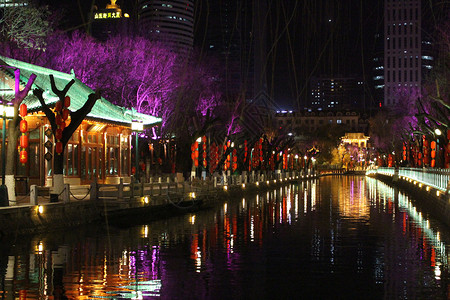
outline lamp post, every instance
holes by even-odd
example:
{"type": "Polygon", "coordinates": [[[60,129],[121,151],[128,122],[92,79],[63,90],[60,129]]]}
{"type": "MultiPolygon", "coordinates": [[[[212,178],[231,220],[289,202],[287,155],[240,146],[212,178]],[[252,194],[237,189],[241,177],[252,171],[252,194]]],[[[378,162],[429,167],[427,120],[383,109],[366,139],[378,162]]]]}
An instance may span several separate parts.
{"type": "Polygon", "coordinates": [[[138,181],[139,160],[138,142],[138,138],[139,132],[142,132],[143,130],[143,123],[141,122],[136,121],[132,121],[131,126],[132,131],[136,132],[135,133],[135,179],[138,181]]]}
{"type": "Polygon", "coordinates": [[[442,133],[440,129],[438,128],[436,128],[434,132],[436,136],[436,166],[438,169],[440,165],[440,161],[439,146],[439,138],[442,133]]]}
{"type": "Polygon", "coordinates": [[[2,128],[2,151],[1,155],[2,163],[2,183],[0,187],[0,207],[9,205],[8,193],[7,188],[5,184],[5,178],[6,158],[6,154],[5,150],[6,144],[6,119],[14,117],[14,106],[8,106],[3,103],[0,106],[0,111],[1,117],[3,121],[2,128]]]}

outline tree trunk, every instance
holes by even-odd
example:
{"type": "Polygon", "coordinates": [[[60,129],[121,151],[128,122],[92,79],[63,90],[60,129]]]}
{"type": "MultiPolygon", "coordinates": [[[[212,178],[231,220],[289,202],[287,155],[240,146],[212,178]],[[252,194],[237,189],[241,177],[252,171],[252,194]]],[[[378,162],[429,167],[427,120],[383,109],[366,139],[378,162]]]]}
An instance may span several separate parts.
{"type": "Polygon", "coordinates": [[[7,187],[8,191],[9,205],[12,206],[16,204],[15,185],[15,164],[17,148],[18,135],[16,129],[14,119],[8,122],[7,134],[8,140],[6,157],[5,176],[5,184],[7,187]]]}
{"type": "Polygon", "coordinates": [[[57,197],[60,198],[63,196],[61,195],[64,189],[64,178],[63,174],[64,164],[64,152],[65,146],[64,144],[63,151],[63,152],[59,154],[55,152],[54,157],[54,164],[53,169],[54,167],[53,178],[53,189],[52,193],[55,194],[60,195],[62,196],[57,197]]]}

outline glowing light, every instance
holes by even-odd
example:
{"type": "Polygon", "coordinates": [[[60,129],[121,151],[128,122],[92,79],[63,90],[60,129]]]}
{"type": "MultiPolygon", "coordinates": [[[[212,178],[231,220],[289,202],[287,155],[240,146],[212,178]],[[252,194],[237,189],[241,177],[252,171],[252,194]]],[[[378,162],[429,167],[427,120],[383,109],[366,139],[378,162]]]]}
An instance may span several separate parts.
{"type": "Polygon", "coordinates": [[[40,241],[38,245],[36,247],[36,252],[39,254],[43,254],[44,248],[43,242],[40,241]]]}
{"type": "Polygon", "coordinates": [[[191,225],[194,225],[195,223],[196,217],[197,216],[193,215],[189,217],[189,221],[191,225]]]}
{"type": "Polygon", "coordinates": [[[242,184],[242,188],[245,188],[245,184],[246,183],[242,184]]]}
{"type": "Polygon", "coordinates": [[[259,182],[256,182],[256,186],[259,186],[259,182]]]}
{"type": "Polygon", "coordinates": [[[190,191],[189,196],[191,199],[195,199],[196,197],[196,193],[195,192],[191,192],[190,191]]]}
{"type": "Polygon", "coordinates": [[[225,192],[226,191],[228,190],[228,186],[225,185],[223,188],[225,192]]]}
{"type": "Polygon", "coordinates": [[[143,198],[143,202],[146,204],[150,203],[149,202],[149,198],[150,197],[146,196],[143,198]]]}
{"type": "Polygon", "coordinates": [[[42,205],[38,205],[36,208],[36,210],[38,214],[42,214],[44,211],[44,207],[42,205]]]}
{"type": "Polygon", "coordinates": [[[436,191],[436,195],[439,196],[440,196],[440,191],[436,191]]]}

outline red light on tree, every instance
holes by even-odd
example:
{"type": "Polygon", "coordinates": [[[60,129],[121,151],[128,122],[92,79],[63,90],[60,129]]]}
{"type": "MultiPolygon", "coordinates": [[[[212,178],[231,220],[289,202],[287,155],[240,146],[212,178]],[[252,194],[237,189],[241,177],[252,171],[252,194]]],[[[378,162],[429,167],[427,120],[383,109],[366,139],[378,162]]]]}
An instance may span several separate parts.
{"type": "Polygon", "coordinates": [[[28,128],[28,126],[27,121],[23,119],[24,120],[21,120],[19,125],[20,129],[20,132],[23,133],[27,132],[28,128]]]}
{"type": "Polygon", "coordinates": [[[63,146],[62,142],[58,141],[57,143],[56,141],[55,151],[59,154],[61,154],[63,151],[63,146]]]}
{"type": "Polygon", "coordinates": [[[26,163],[28,159],[28,155],[26,150],[22,150],[21,152],[20,150],[19,157],[20,163],[24,164],[26,163]]]}
{"type": "Polygon", "coordinates": [[[70,106],[71,102],[71,100],[69,96],[66,96],[64,100],[64,107],[67,108],[70,106]]]}
{"type": "MultiPolygon", "coordinates": [[[[23,148],[27,148],[28,146],[28,135],[24,134],[22,135],[21,135],[19,139],[20,147],[23,148]]],[[[22,151],[26,151],[25,149],[22,151]]]]}
{"type": "Polygon", "coordinates": [[[21,117],[25,117],[27,114],[27,105],[25,104],[21,104],[19,108],[19,113],[21,117]]]}

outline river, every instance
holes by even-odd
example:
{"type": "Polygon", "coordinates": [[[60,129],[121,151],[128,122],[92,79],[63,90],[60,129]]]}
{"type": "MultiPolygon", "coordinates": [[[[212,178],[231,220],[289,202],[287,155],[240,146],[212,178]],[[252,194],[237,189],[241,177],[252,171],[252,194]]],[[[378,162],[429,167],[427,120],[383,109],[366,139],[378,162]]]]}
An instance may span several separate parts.
{"type": "Polygon", "coordinates": [[[0,241],[0,299],[449,299],[450,293],[449,257],[450,238],[449,229],[431,218],[420,206],[420,199],[415,199],[377,180],[360,176],[329,176],[313,180],[288,185],[266,192],[224,202],[215,208],[146,224],[135,224],[131,218],[129,226],[117,228],[113,224],[83,227],[71,230],[0,241]]]}

